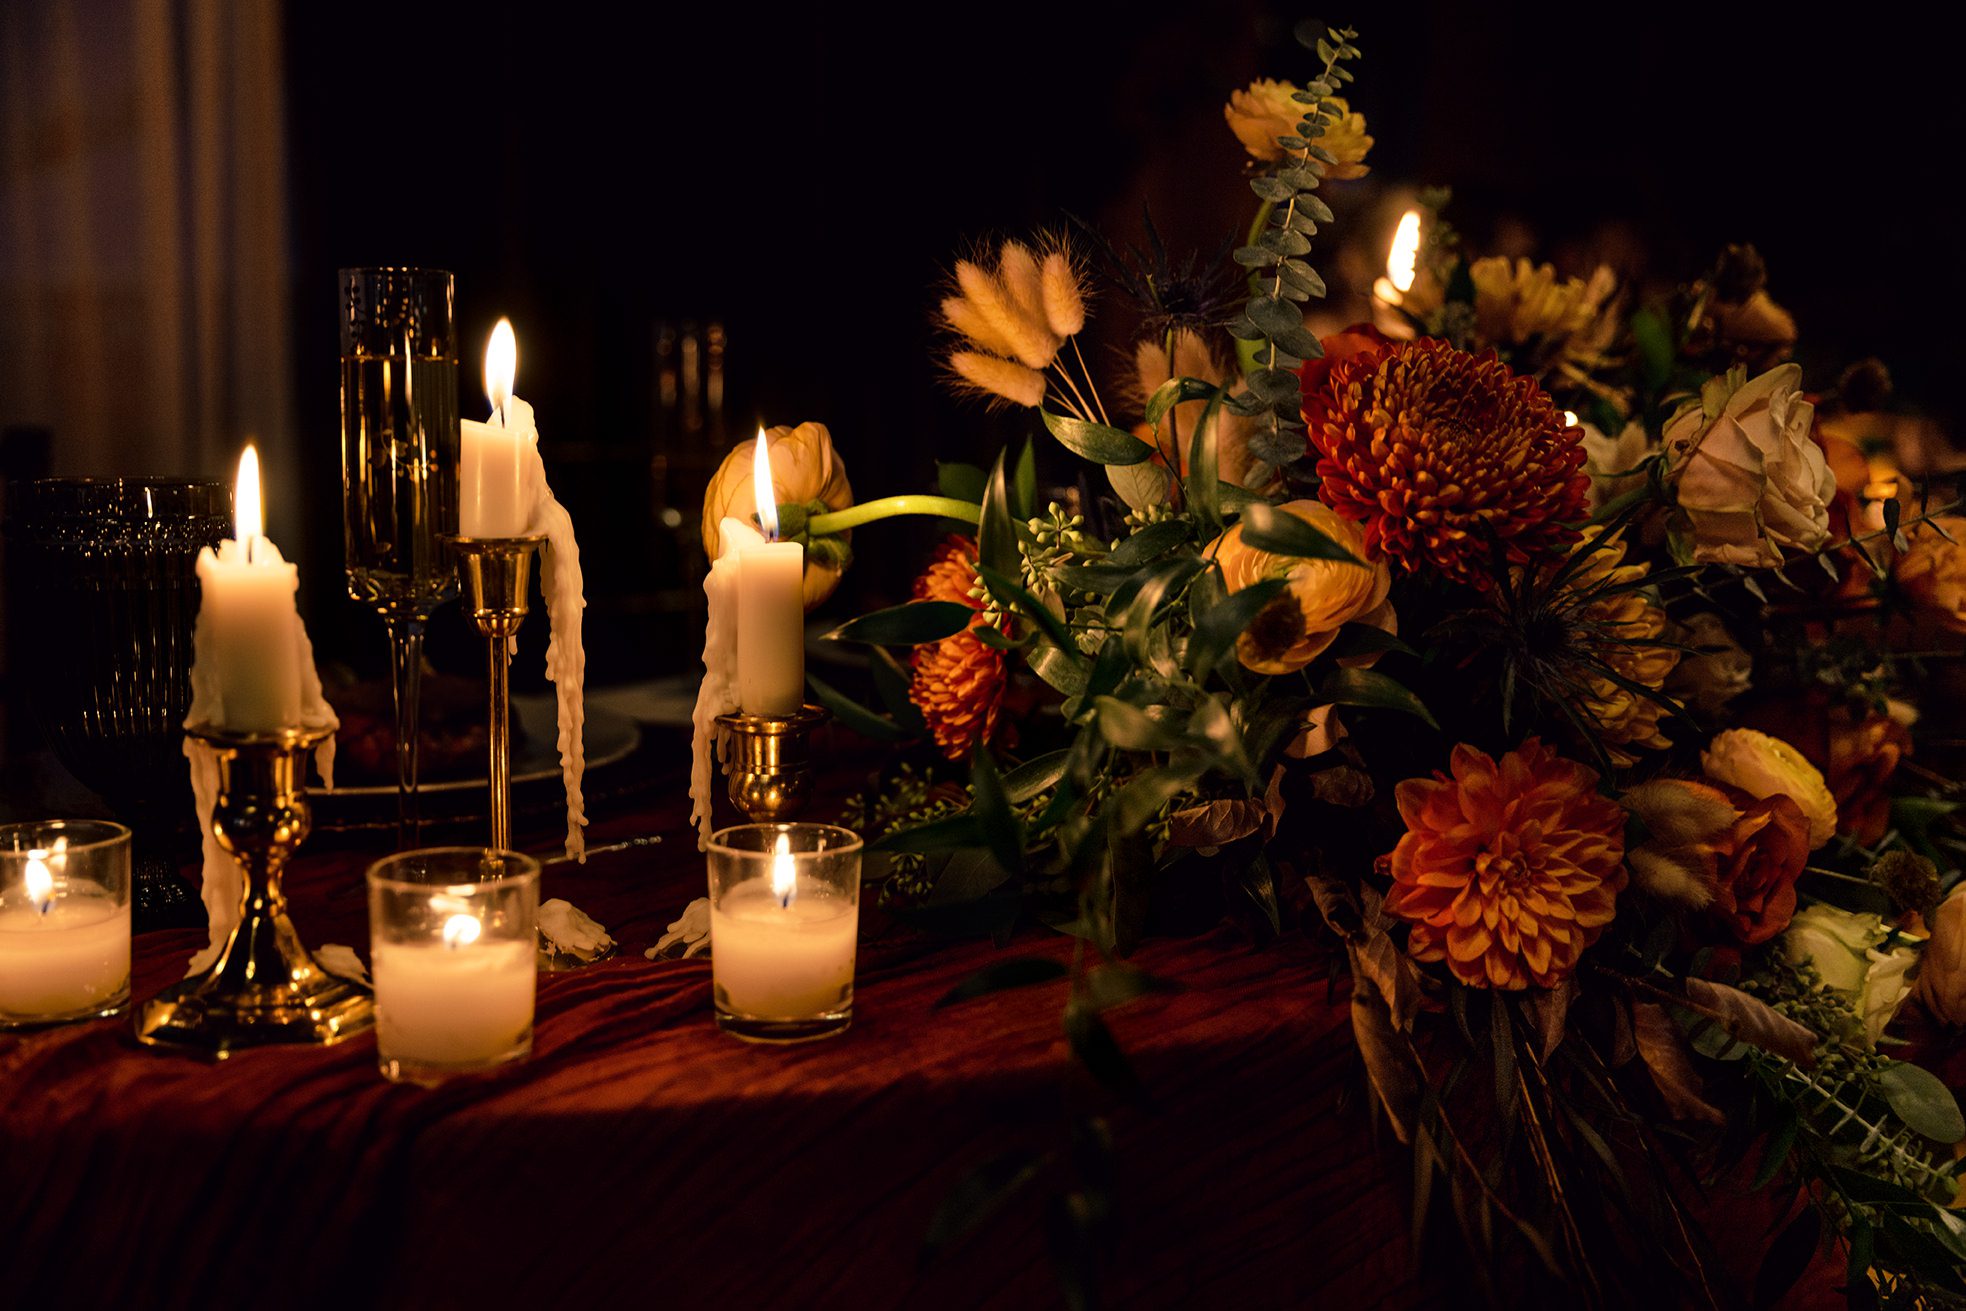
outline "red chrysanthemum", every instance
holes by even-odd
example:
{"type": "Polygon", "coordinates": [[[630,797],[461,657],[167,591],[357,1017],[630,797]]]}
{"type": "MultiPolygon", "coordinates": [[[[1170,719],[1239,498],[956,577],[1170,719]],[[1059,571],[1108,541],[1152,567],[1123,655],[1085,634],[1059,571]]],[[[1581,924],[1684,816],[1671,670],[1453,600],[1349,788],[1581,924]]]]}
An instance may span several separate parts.
{"type": "Polygon", "coordinates": [[[1532,738],[1498,761],[1465,743],[1453,749],[1450,776],[1403,781],[1396,789],[1397,808],[1408,829],[1388,861],[1394,883],[1383,904],[1388,912],[1410,922],[1409,952],[1420,961],[1444,961],[1456,979],[1469,986],[1514,989],[1556,986],[1569,977],[1583,952],[1614,918],[1616,897],[1628,880],[1623,860],[1625,813],[1618,804],[1597,793],[1598,774],[1532,738]]]}
{"type": "Polygon", "coordinates": [[[1586,517],[1588,483],[1579,428],[1572,427],[1534,380],[1513,373],[1491,352],[1476,357],[1432,338],[1394,343],[1335,362],[1318,391],[1306,396],[1305,411],[1309,442],[1319,455],[1320,497],[1338,513],[1365,525],[1368,549],[1411,570],[1433,569],[1467,585],[1488,588],[1497,545],[1510,565],[1524,565],[1578,536],[1569,523],[1586,517]]]}
{"type": "Polygon", "coordinates": [[[962,759],[993,736],[1006,683],[1003,652],[977,639],[975,629],[984,622],[981,602],[971,594],[977,580],[975,542],[964,536],[950,536],[937,549],[928,567],[913,585],[913,599],[957,602],[979,612],[963,632],[913,649],[910,699],[920,710],[938,746],[949,759],[962,759]]]}

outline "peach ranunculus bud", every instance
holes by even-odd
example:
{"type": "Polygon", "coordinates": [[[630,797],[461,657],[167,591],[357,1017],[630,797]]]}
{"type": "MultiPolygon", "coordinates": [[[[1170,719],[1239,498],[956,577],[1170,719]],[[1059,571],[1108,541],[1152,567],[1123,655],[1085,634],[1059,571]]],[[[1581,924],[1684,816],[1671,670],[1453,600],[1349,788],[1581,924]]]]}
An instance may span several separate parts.
{"type": "Polygon", "coordinates": [[[1755,729],[1735,728],[1714,736],[1702,756],[1702,765],[1708,777],[1761,799],[1780,794],[1793,800],[1808,820],[1810,847],[1815,850],[1830,840],[1837,830],[1837,806],[1822,773],[1795,746],[1755,729]]]}
{"type": "Polygon", "coordinates": [[[1814,551],[1830,537],[1829,506],[1837,487],[1821,447],[1811,438],[1815,407],[1802,396],[1800,366],[1784,364],[1749,381],[1739,369],[1709,381],[1699,402],[1686,405],[1667,424],[1662,437],[1678,507],[1689,528],[1694,560],[1752,566],[1780,566],[1788,549],[1814,551]]]}
{"type": "Polygon", "coordinates": [[[1285,556],[1244,545],[1242,524],[1230,528],[1212,543],[1205,554],[1219,563],[1230,594],[1269,578],[1288,578],[1288,585],[1255,619],[1237,641],[1237,654],[1243,665],[1265,675],[1282,675],[1303,668],[1329,647],[1344,624],[1357,620],[1396,633],[1396,621],[1388,596],[1392,581],[1387,563],[1369,560],[1361,530],[1320,502],[1299,499],[1277,507],[1281,513],[1293,515],[1325,533],[1366,564],[1285,556]]]}
{"type": "Polygon", "coordinates": [[[1909,548],[1896,562],[1894,573],[1899,588],[1922,610],[1930,611],[1945,628],[1966,634],[1966,516],[1946,515],[1919,526],[1910,535],[1909,548]]]}
{"type": "MultiPolygon", "coordinates": [[[[855,503],[844,466],[836,453],[826,426],[808,421],[795,428],[780,426],[769,429],[765,435],[778,504],[809,506],[817,503],[830,511],[844,510],[855,503]]],[[[721,520],[726,517],[753,523],[757,508],[754,490],[754,442],[747,441],[733,448],[713,475],[705,492],[701,531],[705,551],[712,560],[718,555],[721,520]]],[[[829,560],[823,552],[808,549],[803,580],[804,603],[808,612],[831,595],[844,571],[845,561],[829,560]]]]}
{"type": "Polygon", "coordinates": [[[1935,1019],[1948,1026],[1966,1027],[1966,885],[1960,885],[1940,905],[1931,924],[1931,934],[1914,987],[1914,996],[1935,1019]]]}
{"type": "MultiPolygon", "coordinates": [[[[1278,144],[1278,137],[1295,136],[1307,106],[1293,98],[1299,88],[1292,82],[1258,78],[1245,90],[1232,91],[1224,110],[1225,120],[1253,160],[1266,163],[1282,160],[1288,152],[1278,144]]],[[[1329,118],[1324,135],[1316,141],[1336,162],[1323,165],[1324,175],[1331,180],[1348,180],[1365,176],[1369,170],[1364,161],[1373,143],[1364,115],[1353,111],[1342,96],[1325,97],[1320,105],[1329,118]]]]}

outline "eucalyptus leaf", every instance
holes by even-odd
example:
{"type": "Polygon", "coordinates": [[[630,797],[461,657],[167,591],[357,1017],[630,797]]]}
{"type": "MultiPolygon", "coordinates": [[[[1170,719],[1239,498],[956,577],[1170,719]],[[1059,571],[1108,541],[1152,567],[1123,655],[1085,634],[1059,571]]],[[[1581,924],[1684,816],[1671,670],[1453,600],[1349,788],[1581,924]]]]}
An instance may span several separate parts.
{"type": "Polygon", "coordinates": [[[1167,750],[1181,743],[1180,735],[1174,730],[1151,717],[1143,710],[1111,696],[1099,696],[1094,703],[1094,713],[1101,735],[1111,744],[1124,750],[1167,750]]]}
{"type": "Polygon", "coordinates": [[[981,829],[973,815],[962,814],[910,826],[885,835],[869,844],[870,849],[878,851],[923,854],[952,851],[980,846],[982,838],[981,829]]]}
{"type": "Polygon", "coordinates": [[[961,632],[968,627],[977,612],[960,602],[930,601],[909,602],[856,617],[827,634],[827,640],[853,642],[886,646],[913,646],[942,640],[961,632]]]}
{"type": "Polygon", "coordinates": [[[1121,542],[1107,558],[1106,567],[1131,567],[1151,562],[1189,539],[1193,527],[1185,520],[1176,518],[1161,521],[1142,527],[1121,542]]]}
{"type": "Polygon", "coordinates": [[[1086,689],[1089,671],[1086,660],[1074,650],[1067,651],[1049,643],[1039,645],[1031,652],[1027,662],[1032,671],[1049,686],[1066,696],[1081,695],[1086,689]]]}
{"type": "Polygon", "coordinates": [[[988,849],[999,865],[1008,873],[1017,874],[1023,866],[1023,830],[1021,820],[1012,809],[1003,782],[987,749],[979,748],[974,753],[971,768],[971,782],[974,799],[972,810],[983,832],[988,849]]]}
{"type": "Polygon", "coordinates": [[[1942,1080],[1921,1066],[1907,1062],[1892,1062],[1877,1077],[1877,1082],[1895,1115],[1908,1126],[1923,1136],[1936,1142],[1951,1145],[1966,1137],[1966,1121],[1952,1092],[1942,1080]]]}
{"type": "Polygon", "coordinates": [[[1066,749],[1060,749],[1032,759],[1017,766],[1002,776],[1005,795],[1014,804],[1022,804],[1030,801],[1055,786],[1064,775],[1071,753],[1066,749]]]}
{"type": "Polygon", "coordinates": [[[1154,448],[1118,428],[1039,411],[1049,431],[1066,447],[1082,457],[1103,465],[1128,465],[1142,463],[1154,456],[1154,448]]]}
{"type": "Polygon", "coordinates": [[[1261,611],[1288,586],[1288,579],[1274,578],[1260,581],[1230,595],[1198,617],[1187,647],[1186,664],[1198,680],[1211,673],[1234,646],[1238,638],[1261,611]]]}

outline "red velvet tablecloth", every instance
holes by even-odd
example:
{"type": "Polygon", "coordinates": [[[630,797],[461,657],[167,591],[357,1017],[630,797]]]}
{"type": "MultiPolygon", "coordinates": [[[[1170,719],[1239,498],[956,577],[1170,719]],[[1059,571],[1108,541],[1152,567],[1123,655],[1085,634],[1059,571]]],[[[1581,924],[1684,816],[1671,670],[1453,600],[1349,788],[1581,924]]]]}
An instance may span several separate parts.
{"type": "MultiPolygon", "coordinates": [[[[752,1047],[721,1034],[711,1022],[708,961],[650,962],[641,955],[704,882],[678,783],[593,826],[592,842],[660,832],[662,846],[549,868],[542,895],[566,897],[607,924],[623,946],[619,958],[576,973],[541,976],[534,1057],[514,1071],[428,1090],[384,1082],[368,1035],[327,1050],[263,1050],[214,1064],[137,1047],[124,1020],[0,1039],[0,1305],[216,1307],[594,1305],[620,1296],[668,1306],[1032,1306],[1059,1302],[1042,1219],[1047,1185],[1018,1196],[968,1241],[924,1264],[923,1239],[936,1208],[974,1168],[1007,1150],[1064,1148],[1075,1111],[1108,1105],[1069,1058],[1061,1028],[1062,984],[1004,992],[936,1011],[934,1002],[983,965],[1013,955],[1066,956],[1067,940],[1033,932],[1008,946],[934,943],[898,930],[862,944],[854,1024],[842,1038],[795,1048],[752,1047]]],[[[1138,963],[1184,986],[1111,1011],[1110,1022],[1152,1094],[1152,1108],[1115,1111],[1115,1198],[1102,1286],[1114,1306],[1419,1305],[1429,1300],[1409,1269],[1404,1155],[1364,1115],[1345,1001],[1328,993],[1325,965],[1298,942],[1256,951],[1227,932],[1146,946],[1138,963]]],[[[365,852],[306,847],[287,878],[296,921],[310,943],[366,945],[365,852]]],[[[181,976],[201,933],[141,934],[134,981],[139,999],[181,976]]]]}
{"type": "MultiPolygon", "coordinates": [[[[621,1297],[661,1306],[1026,1307],[1060,1303],[1043,1213],[1060,1189],[1048,1178],[1011,1200],[968,1240],[924,1262],[924,1238],[938,1206],[981,1165],[1014,1151],[1069,1153],[1069,1131],[1081,1111],[1110,1111],[1114,1167],[1099,1284],[1114,1307],[1414,1306],[1467,1301],[1464,1279],[1411,1260],[1410,1157],[1368,1117],[1346,998],[1301,936],[1258,951],[1230,931],[1144,945],[1135,962],[1181,987],[1109,1011],[1109,1022],[1150,1094],[1150,1106],[1115,1107],[1069,1057],[1061,1026],[1062,983],[1002,992],[938,1010],[934,1003],[985,964],[1021,955],[1067,958],[1069,940],[1034,931],[1003,947],[933,941],[890,926],[862,942],[853,1028],[841,1038],[794,1048],[757,1048],[722,1035],[711,1021],[708,961],[648,961],[641,954],[704,884],[679,778],[645,771],[627,789],[591,788],[592,843],[660,833],[662,845],[548,868],[542,895],[566,897],[606,923],[623,946],[617,960],[540,980],[534,1057],[521,1067],[428,1090],[383,1081],[370,1035],[327,1049],[271,1049],[215,1064],[138,1047],[126,1019],[0,1038],[0,1307],[590,1306],[621,1297]]],[[[286,881],[296,920],[309,943],[367,945],[363,867],[386,838],[374,832],[310,841],[286,881]]],[[[141,934],[133,982],[140,1000],[180,977],[202,931],[141,934]]],[[[1767,1238],[1764,1222],[1727,1202],[1715,1216],[1736,1226],[1743,1287],[1767,1238]]],[[[1838,1306],[1827,1259],[1784,1305],[1838,1306]]],[[[532,833],[536,850],[555,841],[550,809],[532,833]]]]}

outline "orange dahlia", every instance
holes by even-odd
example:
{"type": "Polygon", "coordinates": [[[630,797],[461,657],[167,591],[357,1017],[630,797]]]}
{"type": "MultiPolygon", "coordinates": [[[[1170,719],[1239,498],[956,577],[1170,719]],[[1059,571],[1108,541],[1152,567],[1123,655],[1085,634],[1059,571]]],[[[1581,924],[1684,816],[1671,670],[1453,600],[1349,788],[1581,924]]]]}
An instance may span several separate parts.
{"type": "Polygon", "coordinates": [[[949,759],[961,759],[993,736],[1005,687],[1004,652],[985,644],[974,634],[977,627],[986,623],[980,601],[972,594],[977,580],[975,543],[968,537],[952,535],[938,547],[929,565],[913,586],[913,599],[957,602],[978,611],[967,629],[953,636],[914,648],[909,698],[920,710],[938,746],[949,759]]]}
{"type": "Polygon", "coordinates": [[[1389,858],[1394,885],[1385,901],[1386,910],[1410,922],[1409,952],[1420,961],[1443,961],[1462,984],[1508,989],[1557,986],[1571,974],[1582,952],[1614,918],[1616,896],[1625,886],[1623,809],[1597,793],[1598,774],[1532,738],[1499,761],[1463,743],[1451,755],[1451,776],[1406,780],[1395,789],[1398,808],[1408,829],[1389,858]]]}
{"type": "Polygon", "coordinates": [[[1514,374],[1490,352],[1476,357],[1432,338],[1399,342],[1334,363],[1322,386],[1305,397],[1309,444],[1319,453],[1320,497],[1338,513],[1365,525],[1368,549],[1412,571],[1430,567],[1458,581],[1486,589],[1492,584],[1490,560],[1498,545],[1510,564],[1523,565],[1578,536],[1568,524],[1586,516],[1588,484],[1581,429],[1571,425],[1534,380],[1514,374]]]}

